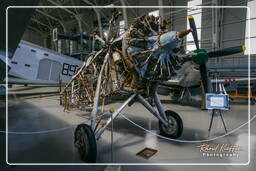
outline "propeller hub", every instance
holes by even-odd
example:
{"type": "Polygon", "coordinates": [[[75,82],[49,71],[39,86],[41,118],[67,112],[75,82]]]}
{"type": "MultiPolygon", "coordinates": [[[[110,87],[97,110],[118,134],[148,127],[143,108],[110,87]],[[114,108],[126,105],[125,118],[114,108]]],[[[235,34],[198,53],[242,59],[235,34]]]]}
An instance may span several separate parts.
{"type": "Polygon", "coordinates": [[[196,54],[192,56],[192,58],[193,62],[199,65],[206,64],[208,60],[208,56],[209,58],[207,51],[204,49],[198,49],[193,52],[196,54]]]}

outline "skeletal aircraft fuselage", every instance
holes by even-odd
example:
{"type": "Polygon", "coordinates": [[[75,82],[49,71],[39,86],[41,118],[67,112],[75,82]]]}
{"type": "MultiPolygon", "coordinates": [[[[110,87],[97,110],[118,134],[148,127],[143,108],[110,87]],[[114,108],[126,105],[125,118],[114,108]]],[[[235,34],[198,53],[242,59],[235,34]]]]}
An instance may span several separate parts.
{"type": "Polygon", "coordinates": [[[93,100],[97,94],[94,89],[100,86],[102,90],[98,92],[102,95],[99,98],[112,95],[113,93],[127,91],[132,93],[137,92],[143,92],[148,95],[156,89],[159,82],[170,80],[175,80],[177,85],[184,86],[193,86],[194,84],[198,84],[200,78],[199,73],[192,61],[192,57],[193,53],[186,54],[182,45],[182,38],[191,32],[191,30],[187,30],[179,32],[175,31],[169,31],[165,28],[159,29],[158,21],[154,18],[145,16],[135,20],[135,21],[124,34],[118,37],[110,31],[108,36],[104,38],[95,35],[96,40],[102,43],[102,49],[96,52],[91,53],[81,68],[66,87],[63,93],[65,93],[67,97],[71,95],[69,99],[73,99],[73,102],[86,103],[93,103],[93,100]],[[73,91],[75,90],[82,90],[80,91],[73,91]]]}

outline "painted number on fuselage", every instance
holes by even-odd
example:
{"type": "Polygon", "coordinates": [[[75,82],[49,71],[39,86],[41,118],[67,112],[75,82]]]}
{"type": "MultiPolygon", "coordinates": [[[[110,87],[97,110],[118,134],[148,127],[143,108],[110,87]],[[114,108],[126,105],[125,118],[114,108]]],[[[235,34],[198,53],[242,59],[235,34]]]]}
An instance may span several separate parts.
{"type": "Polygon", "coordinates": [[[78,66],[79,65],[72,65],[65,63],[63,63],[62,74],[63,75],[69,76],[73,76],[75,73],[78,66]]]}

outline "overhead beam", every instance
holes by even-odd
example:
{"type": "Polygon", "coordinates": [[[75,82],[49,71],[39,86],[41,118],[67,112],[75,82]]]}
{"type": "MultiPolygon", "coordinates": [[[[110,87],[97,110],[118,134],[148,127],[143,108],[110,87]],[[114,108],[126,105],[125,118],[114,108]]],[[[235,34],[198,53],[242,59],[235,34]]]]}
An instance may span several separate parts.
{"type": "MultiPolygon", "coordinates": [[[[70,13],[70,14],[75,16],[76,14],[70,10],[66,8],[60,8],[63,10],[69,13],[70,13]]],[[[56,6],[61,6],[61,4],[59,4],[52,0],[46,0],[56,6]]]]}
{"type": "MultiPolygon", "coordinates": [[[[84,32],[82,30],[81,18],[76,14],[70,10],[66,8],[59,8],[74,16],[77,21],[79,28],[80,33],[84,32]]],[[[61,6],[61,4],[59,4],[52,0],[46,0],[56,6],[61,6]]]]}
{"type": "MultiPolygon", "coordinates": [[[[95,11],[97,18],[99,29],[101,39],[102,37],[103,39],[103,30],[102,26],[100,13],[98,9],[94,8],[92,9],[95,11]]],[[[96,5],[92,3],[88,0],[82,0],[83,2],[89,5],[94,6],[96,5]]]]}
{"type": "Polygon", "coordinates": [[[61,20],[45,12],[38,9],[36,11],[41,14],[49,18],[58,22],[59,22],[62,27],[65,33],[67,30],[63,22],[59,21],[61,20]]]}
{"type": "Polygon", "coordinates": [[[32,18],[31,20],[41,25],[46,27],[50,30],[51,30],[53,29],[46,24],[41,22],[36,19],[32,18]]]}
{"type": "Polygon", "coordinates": [[[36,32],[37,32],[43,36],[45,35],[44,32],[43,32],[40,30],[32,26],[28,26],[28,29],[30,29],[36,32]]]}

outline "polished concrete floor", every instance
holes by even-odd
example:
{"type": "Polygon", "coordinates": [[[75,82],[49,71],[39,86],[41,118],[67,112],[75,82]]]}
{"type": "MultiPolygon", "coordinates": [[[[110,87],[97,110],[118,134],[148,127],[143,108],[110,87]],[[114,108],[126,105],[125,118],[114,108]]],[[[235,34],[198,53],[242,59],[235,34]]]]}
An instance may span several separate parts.
{"type": "MultiPolygon", "coordinates": [[[[248,161],[248,124],[226,136],[217,138],[225,133],[222,123],[219,117],[215,117],[210,137],[208,134],[208,129],[211,115],[205,110],[201,110],[196,106],[180,104],[173,104],[170,96],[161,96],[162,101],[166,109],[173,110],[180,114],[184,124],[184,130],[182,136],[178,139],[186,142],[176,142],[158,137],[158,122],[140,103],[136,103],[131,107],[127,107],[122,114],[148,131],[143,130],[121,116],[113,124],[114,128],[113,133],[114,138],[113,143],[113,150],[111,153],[111,132],[109,128],[98,142],[98,154],[97,163],[143,163],[148,164],[153,163],[178,164],[187,163],[194,164],[199,163],[203,164],[212,163],[232,164],[236,163],[245,165],[248,161]],[[237,153],[239,157],[210,157],[204,156],[197,146],[205,143],[213,146],[217,144],[226,144],[230,146],[239,145],[240,149],[237,153]],[[159,151],[149,159],[144,159],[135,155],[141,150],[146,147],[150,147],[159,151]],[[192,142],[209,139],[215,139],[208,142],[192,142]]],[[[42,87],[36,86],[32,87],[14,86],[10,91],[8,107],[8,123],[9,131],[14,133],[8,135],[8,163],[74,163],[78,164],[82,162],[79,158],[78,154],[73,144],[73,135],[76,125],[82,122],[86,122],[90,114],[90,110],[81,110],[75,109],[67,112],[63,112],[63,108],[59,105],[59,100],[58,96],[40,96],[40,93],[44,95],[56,92],[58,88],[52,87],[42,87]],[[66,128],[47,133],[39,131],[55,130],[61,128],[66,128]],[[23,134],[13,134],[16,132],[23,132],[23,134]],[[32,135],[28,132],[34,132],[32,135]]],[[[223,170],[255,170],[256,155],[255,151],[256,141],[256,121],[251,121],[251,133],[250,137],[251,143],[251,163],[247,166],[164,166],[160,165],[150,166],[122,166],[122,170],[142,170],[142,169],[163,171],[168,170],[184,170],[189,168],[190,170],[209,169],[217,170],[216,168],[223,170]]],[[[231,105],[231,110],[223,112],[223,116],[229,132],[247,122],[248,118],[248,105],[245,103],[235,103],[231,105]]],[[[5,120],[5,104],[3,98],[0,103],[1,117],[1,130],[4,130],[5,120]]],[[[4,140],[5,134],[1,133],[1,161],[5,160],[4,140]]],[[[86,166],[88,170],[102,170],[104,166],[91,167],[93,166],[86,166]]],[[[251,117],[255,116],[256,110],[256,106],[251,105],[251,117]]],[[[7,169],[22,170],[24,166],[16,166],[14,167],[6,167],[7,169]]],[[[117,107],[121,105],[121,102],[116,102],[106,107],[117,107]]],[[[67,169],[74,166],[64,167],[63,170],[67,169]]],[[[84,167],[78,166],[79,171],[84,167]]]]}

